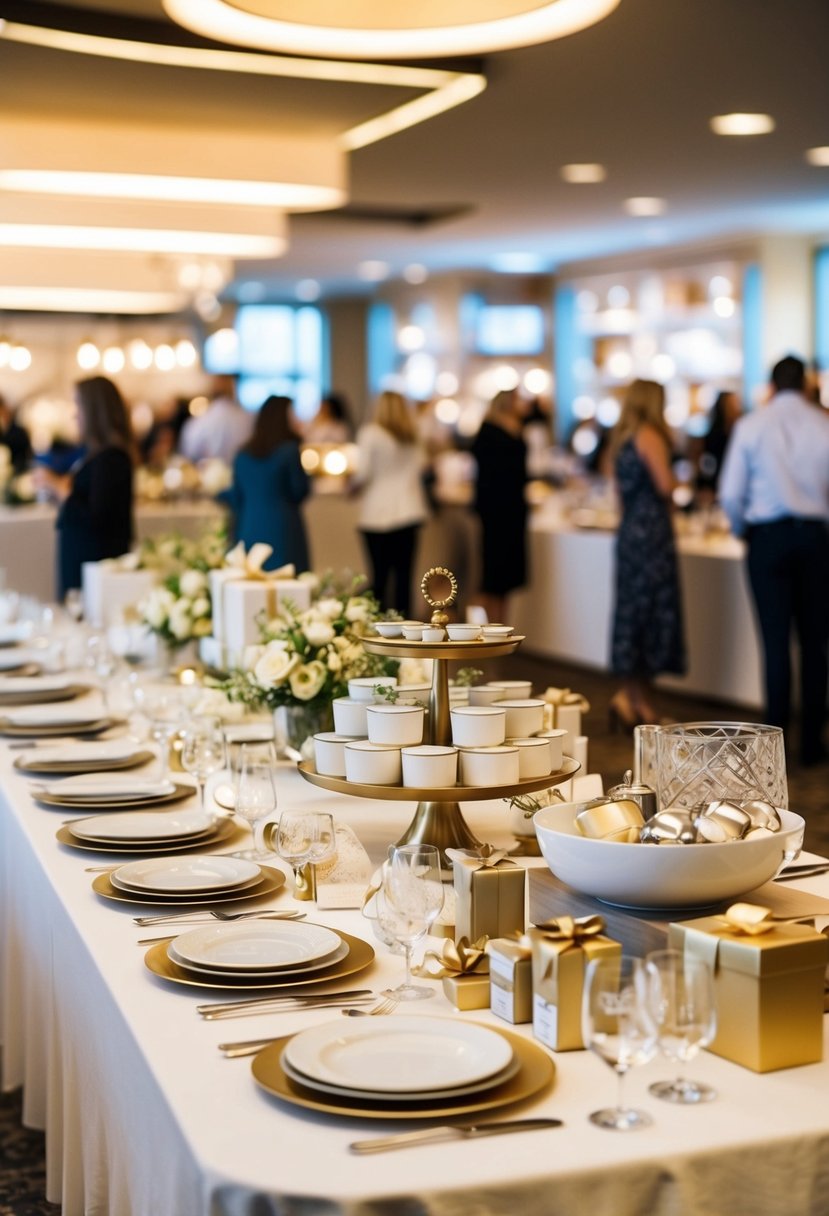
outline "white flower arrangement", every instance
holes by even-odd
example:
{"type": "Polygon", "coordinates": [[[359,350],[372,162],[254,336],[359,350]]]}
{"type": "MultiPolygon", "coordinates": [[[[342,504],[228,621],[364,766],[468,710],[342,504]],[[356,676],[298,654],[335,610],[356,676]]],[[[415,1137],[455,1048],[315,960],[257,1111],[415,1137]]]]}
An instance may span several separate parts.
{"type": "Polygon", "coordinates": [[[168,646],[179,646],[191,640],[209,636],[212,631],[212,610],[208,571],[222,565],[226,541],[222,532],[208,534],[198,541],[191,541],[179,536],[170,536],[144,541],[138,552],[138,567],[157,570],[160,581],[138,605],[141,618],[151,630],[163,639],[168,646]]]}

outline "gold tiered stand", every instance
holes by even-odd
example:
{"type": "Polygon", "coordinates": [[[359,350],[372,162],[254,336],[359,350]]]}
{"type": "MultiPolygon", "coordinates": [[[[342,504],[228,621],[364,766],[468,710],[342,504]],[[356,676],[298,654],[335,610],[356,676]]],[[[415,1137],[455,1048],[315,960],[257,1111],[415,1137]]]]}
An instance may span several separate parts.
{"type": "MultiPolygon", "coordinates": [[[[430,843],[439,847],[444,862],[446,848],[478,849],[481,845],[463,818],[459,801],[477,801],[531,794],[561,783],[575,774],[581,765],[566,756],[561,769],[550,774],[499,787],[460,786],[433,788],[357,783],[341,778],[318,774],[310,762],[304,761],[297,766],[303,777],[314,785],[343,794],[380,800],[419,801],[414,817],[398,843],[430,843]]],[[[492,658],[512,654],[525,639],[523,635],[515,635],[494,641],[462,641],[420,642],[377,637],[362,640],[367,653],[394,658],[433,659],[432,680],[424,743],[451,745],[451,731],[448,662],[492,658]]],[[[449,571],[437,567],[425,574],[421,585],[424,596],[434,609],[431,623],[444,626],[447,617],[440,610],[453,602],[457,592],[457,583],[449,571]],[[436,576],[451,582],[452,594],[439,601],[429,595],[429,584],[436,576]]]]}

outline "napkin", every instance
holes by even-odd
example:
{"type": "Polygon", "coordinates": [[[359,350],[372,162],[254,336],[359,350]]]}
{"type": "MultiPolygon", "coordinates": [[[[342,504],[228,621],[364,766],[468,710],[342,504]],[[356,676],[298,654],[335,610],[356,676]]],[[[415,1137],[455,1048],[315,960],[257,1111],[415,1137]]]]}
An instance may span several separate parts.
{"type": "Polygon", "coordinates": [[[20,759],[21,766],[27,767],[37,763],[76,763],[81,764],[86,761],[94,763],[125,760],[143,749],[132,740],[112,740],[93,743],[75,743],[33,748],[22,753],[20,759]]]}
{"type": "Polygon", "coordinates": [[[348,825],[338,823],[335,828],[336,838],[336,855],[332,862],[316,866],[316,900],[319,910],[361,908],[373,868],[367,852],[352,829],[348,825]]]}
{"type": "Polygon", "coordinates": [[[162,796],[173,793],[175,789],[173,782],[166,780],[138,778],[133,775],[125,776],[117,776],[110,774],[91,774],[64,778],[60,780],[44,783],[43,790],[51,796],[68,797],[87,800],[104,800],[127,799],[162,796]]]}

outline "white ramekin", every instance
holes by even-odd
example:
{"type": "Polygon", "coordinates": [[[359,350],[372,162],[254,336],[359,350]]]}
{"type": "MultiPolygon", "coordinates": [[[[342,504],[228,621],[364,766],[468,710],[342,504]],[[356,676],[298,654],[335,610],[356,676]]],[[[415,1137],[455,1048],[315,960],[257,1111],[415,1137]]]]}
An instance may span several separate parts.
{"type": "Polygon", "coordinates": [[[440,642],[444,640],[446,636],[446,631],[443,627],[427,626],[423,628],[422,637],[422,641],[431,643],[440,642]]]}
{"type": "Polygon", "coordinates": [[[374,743],[401,747],[419,745],[423,739],[424,710],[421,705],[375,704],[366,707],[368,741],[374,743]]]}
{"type": "Polygon", "coordinates": [[[398,621],[373,622],[375,629],[380,636],[386,638],[394,638],[402,636],[402,622],[398,621]]]}
{"type": "Polygon", "coordinates": [[[491,705],[497,701],[504,698],[504,690],[488,685],[469,687],[469,704],[474,706],[483,705],[491,705]]]}
{"type": "Polygon", "coordinates": [[[392,687],[397,687],[397,678],[393,676],[379,675],[372,677],[361,677],[348,680],[349,697],[353,700],[357,700],[369,703],[373,703],[377,699],[374,690],[375,686],[392,687]]]}
{"type": "Polygon", "coordinates": [[[557,771],[561,769],[563,760],[563,745],[565,736],[567,736],[569,732],[563,729],[552,729],[539,732],[537,737],[546,739],[550,742],[552,771],[557,771]]]}
{"type": "Polygon", "coordinates": [[[525,738],[536,734],[544,729],[544,712],[545,704],[542,700],[528,699],[512,699],[498,701],[494,707],[505,710],[506,718],[506,737],[513,738],[521,737],[525,738]]]}
{"type": "Polygon", "coordinates": [[[372,743],[367,740],[358,740],[344,745],[346,778],[350,782],[361,784],[384,785],[398,785],[401,780],[401,748],[372,743]]]}
{"type": "Polygon", "coordinates": [[[426,744],[402,749],[402,781],[404,786],[424,788],[447,788],[455,785],[457,780],[458,758],[458,750],[451,746],[426,744]]]}
{"type": "Polygon", "coordinates": [[[457,706],[450,709],[452,732],[452,742],[457,747],[481,747],[496,746],[503,743],[506,735],[506,715],[503,709],[493,706],[457,706]]]}
{"type": "Polygon", "coordinates": [[[516,784],[520,779],[519,752],[517,747],[499,746],[472,748],[464,748],[460,750],[460,782],[461,786],[478,787],[488,786],[497,787],[516,784]]]}
{"type": "Polygon", "coordinates": [[[426,627],[421,623],[411,622],[413,623],[404,623],[402,627],[403,638],[410,641],[421,641],[423,630],[426,627]]]}
{"type": "Polygon", "coordinates": [[[501,681],[488,681],[488,687],[493,687],[501,690],[501,695],[503,699],[528,699],[532,697],[532,685],[530,681],[522,680],[505,680],[501,681]]]}
{"type": "Polygon", "coordinates": [[[471,641],[478,640],[481,635],[481,626],[467,623],[447,624],[447,632],[450,640],[459,641],[471,641]]]}
{"type": "Polygon", "coordinates": [[[324,732],[314,735],[315,768],[318,774],[336,777],[345,777],[345,770],[344,744],[355,741],[353,736],[340,735],[335,732],[324,732]]]}
{"type": "Polygon", "coordinates": [[[354,738],[365,738],[367,734],[367,728],[366,711],[368,702],[343,697],[333,700],[333,711],[335,732],[341,735],[347,735],[354,738]]]}
{"type": "Polygon", "coordinates": [[[532,737],[514,738],[508,736],[507,745],[518,747],[519,757],[519,774],[521,780],[547,776],[552,772],[552,759],[549,739],[536,736],[532,737]]]}
{"type": "Polygon", "coordinates": [[[500,624],[495,624],[491,625],[485,625],[481,628],[484,640],[493,641],[505,640],[512,635],[514,631],[514,627],[500,624]]]}

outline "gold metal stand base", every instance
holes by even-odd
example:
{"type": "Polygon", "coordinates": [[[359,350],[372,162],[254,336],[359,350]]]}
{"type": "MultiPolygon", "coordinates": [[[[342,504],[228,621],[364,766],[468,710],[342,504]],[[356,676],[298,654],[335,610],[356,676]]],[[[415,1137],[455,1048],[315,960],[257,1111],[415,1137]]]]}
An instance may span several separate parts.
{"type": "Polygon", "coordinates": [[[424,843],[435,845],[440,851],[442,868],[451,869],[451,862],[446,856],[446,849],[478,849],[481,844],[464,820],[458,801],[419,801],[413,819],[397,844],[424,843]]]}

